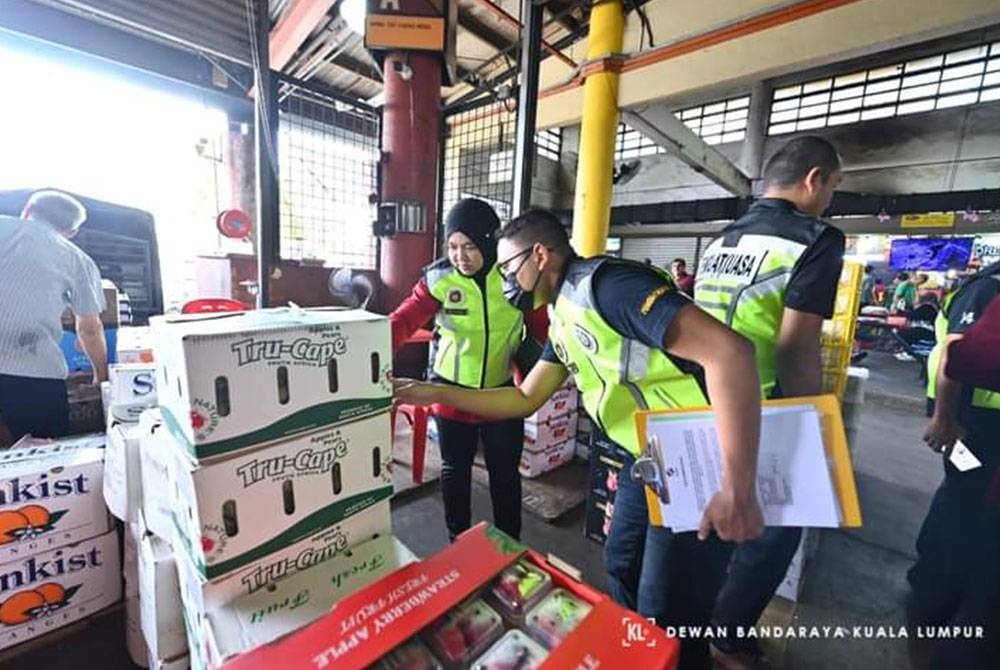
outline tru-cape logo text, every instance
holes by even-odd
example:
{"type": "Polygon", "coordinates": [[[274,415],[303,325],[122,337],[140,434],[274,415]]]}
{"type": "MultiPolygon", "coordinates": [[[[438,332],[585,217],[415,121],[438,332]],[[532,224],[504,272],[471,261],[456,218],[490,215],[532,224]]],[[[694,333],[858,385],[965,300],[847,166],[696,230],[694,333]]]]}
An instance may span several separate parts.
{"type": "Polygon", "coordinates": [[[347,350],[347,338],[337,333],[333,338],[317,342],[305,337],[296,339],[290,342],[283,340],[262,340],[251,337],[231,344],[231,351],[236,354],[238,367],[262,361],[275,361],[287,358],[293,361],[299,361],[319,366],[326,365],[331,358],[345,354],[347,350]]]}
{"type": "Polygon", "coordinates": [[[309,568],[333,557],[345,551],[348,547],[348,538],[342,531],[338,530],[321,547],[309,547],[296,555],[279,559],[273,562],[259,565],[253,570],[241,577],[241,582],[248,593],[252,593],[283,577],[309,568]]]}
{"type": "Polygon", "coordinates": [[[320,474],[329,472],[336,462],[347,455],[348,447],[347,441],[338,437],[331,447],[320,450],[306,448],[294,454],[276,456],[272,458],[255,459],[238,467],[235,473],[242,478],[244,488],[265,480],[283,477],[287,474],[320,474]]]}

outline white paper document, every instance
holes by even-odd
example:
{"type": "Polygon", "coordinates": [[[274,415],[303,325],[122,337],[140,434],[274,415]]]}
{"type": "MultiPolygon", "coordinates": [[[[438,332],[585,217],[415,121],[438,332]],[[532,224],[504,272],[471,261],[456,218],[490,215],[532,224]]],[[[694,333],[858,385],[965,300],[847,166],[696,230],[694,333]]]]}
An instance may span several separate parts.
{"type": "MultiPolygon", "coordinates": [[[[823,444],[819,415],[811,405],[763,408],[757,479],[757,492],[766,526],[839,527],[841,518],[840,508],[823,444]]],[[[697,529],[704,510],[712,496],[720,490],[722,473],[721,454],[714,420],[710,412],[694,414],[674,415],[650,415],[647,420],[647,439],[659,463],[666,486],[668,502],[660,502],[663,525],[679,532],[697,529]]]]}

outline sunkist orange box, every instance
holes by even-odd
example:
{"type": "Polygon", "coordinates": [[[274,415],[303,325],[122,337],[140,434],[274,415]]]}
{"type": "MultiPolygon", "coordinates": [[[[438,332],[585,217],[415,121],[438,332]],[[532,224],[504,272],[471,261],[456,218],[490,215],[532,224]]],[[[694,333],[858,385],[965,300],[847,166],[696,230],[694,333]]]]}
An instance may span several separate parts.
{"type": "Polygon", "coordinates": [[[122,590],[117,531],[113,530],[104,535],[29,556],[23,556],[0,564],[0,650],[44,634],[95,613],[119,600],[122,590]]]}
{"type": "Polygon", "coordinates": [[[481,589],[522,556],[550,574],[555,585],[566,589],[593,606],[590,612],[564,642],[550,652],[541,670],[616,669],[668,670],[675,667],[679,653],[679,643],[635,613],[622,608],[605,595],[579,583],[550,565],[540,556],[492,527],[480,523],[444,550],[426,560],[410,564],[338,602],[328,614],[293,634],[240,656],[223,666],[224,670],[270,670],[274,669],[347,670],[366,668],[481,589]]]}
{"type": "Polygon", "coordinates": [[[94,435],[55,441],[21,440],[10,450],[0,454],[0,564],[105,534],[111,528],[102,494],[103,483],[104,435],[94,435]]]}

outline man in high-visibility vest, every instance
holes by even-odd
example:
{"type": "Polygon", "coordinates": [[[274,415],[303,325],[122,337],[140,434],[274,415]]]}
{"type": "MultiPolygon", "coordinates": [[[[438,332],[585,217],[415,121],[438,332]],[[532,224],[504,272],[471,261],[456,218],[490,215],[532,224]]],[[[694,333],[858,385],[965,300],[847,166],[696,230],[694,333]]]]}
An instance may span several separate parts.
{"type": "MultiPolygon", "coordinates": [[[[403,380],[397,383],[397,401],[421,404],[439,402],[494,419],[530,415],[572,374],[591,418],[612,439],[632,455],[626,468],[642,453],[633,424],[637,410],[704,406],[710,396],[714,408],[723,464],[722,490],[709,502],[698,532],[677,533],[649,526],[644,487],[627,476],[621,477],[605,552],[609,591],[616,600],[665,626],[706,626],[733,544],[757,536],[762,531],[762,518],[756,495],[756,467],[760,425],[760,391],[750,343],[690,303],[660,269],[606,257],[583,259],[574,254],[561,222],[549,212],[533,210],[519,216],[501,231],[498,247],[499,268],[511,286],[531,294],[536,305],[549,303],[550,338],[541,359],[519,387],[479,391],[403,380]],[[693,373],[692,361],[704,369],[703,380],[693,373]]],[[[711,664],[705,639],[686,639],[682,641],[680,668],[707,668],[711,664]]]]}
{"type": "MultiPolygon", "coordinates": [[[[994,669],[1000,667],[1000,508],[990,497],[989,488],[1000,467],[1000,393],[964,385],[945,375],[951,343],[958,341],[975,325],[992,301],[1000,297],[1000,263],[995,263],[967,280],[945,302],[935,324],[937,343],[928,360],[928,396],[932,418],[923,440],[933,451],[942,453],[945,477],[934,497],[917,539],[917,561],[907,574],[912,589],[907,609],[910,623],[920,626],[967,626],[981,629],[982,634],[937,641],[931,655],[933,668],[971,668],[994,669]]],[[[992,351],[989,356],[1000,356],[1000,351],[992,351]]]]}
{"type": "MultiPolygon", "coordinates": [[[[753,342],[763,395],[770,398],[815,395],[822,391],[820,344],[822,322],[832,315],[843,259],[845,240],[843,233],[820,219],[841,180],[840,158],[832,145],[819,137],[804,136],[788,142],[771,157],[764,168],[765,193],[742,218],[727,227],[702,255],[695,281],[695,303],[753,342]]],[[[736,631],[754,626],[785,575],[801,539],[801,528],[769,527],[759,539],[737,546],[731,561],[727,581],[720,592],[712,620],[730,634],[711,641],[717,664],[730,668],[753,667],[759,654],[754,638],[738,638],[736,631]]]]}

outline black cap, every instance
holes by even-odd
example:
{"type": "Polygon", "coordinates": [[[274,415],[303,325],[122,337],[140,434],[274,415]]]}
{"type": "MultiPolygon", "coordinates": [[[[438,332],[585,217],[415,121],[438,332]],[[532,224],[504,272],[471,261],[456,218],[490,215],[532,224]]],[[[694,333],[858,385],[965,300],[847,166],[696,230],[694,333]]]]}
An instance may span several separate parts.
{"type": "Polygon", "coordinates": [[[496,261],[496,235],[500,227],[500,221],[494,209],[484,201],[474,198],[467,198],[457,202],[448,213],[445,219],[445,241],[455,232],[460,232],[466,235],[477,247],[485,258],[485,268],[489,269],[496,261]]]}

